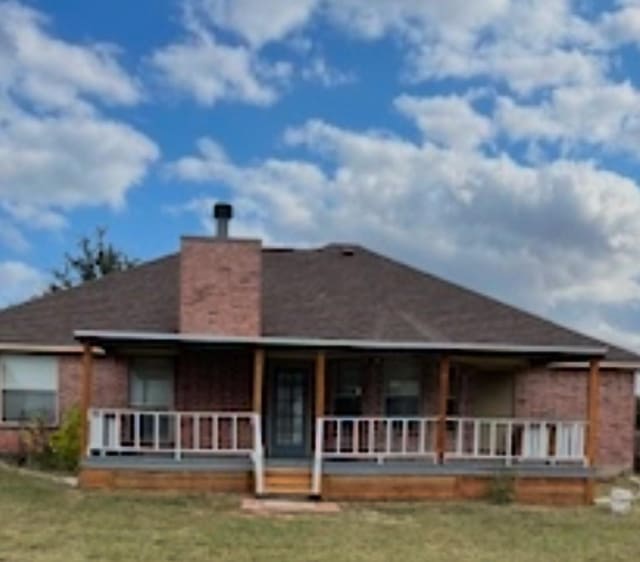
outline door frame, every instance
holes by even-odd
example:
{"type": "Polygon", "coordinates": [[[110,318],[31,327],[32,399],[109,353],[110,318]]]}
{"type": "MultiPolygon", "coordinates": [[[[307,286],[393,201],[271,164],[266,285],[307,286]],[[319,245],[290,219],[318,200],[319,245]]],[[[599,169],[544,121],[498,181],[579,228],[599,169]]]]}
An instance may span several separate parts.
{"type": "Polygon", "coordinates": [[[313,380],[314,376],[314,359],[288,359],[276,358],[267,361],[266,378],[266,400],[264,413],[266,436],[265,442],[267,458],[278,458],[297,459],[310,458],[312,450],[314,388],[313,380]],[[275,383],[278,371],[287,369],[300,370],[305,378],[305,406],[303,416],[303,424],[304,440],[303,451],[301,455],[274,454],[275,428],[276,403],[275,383]]]}

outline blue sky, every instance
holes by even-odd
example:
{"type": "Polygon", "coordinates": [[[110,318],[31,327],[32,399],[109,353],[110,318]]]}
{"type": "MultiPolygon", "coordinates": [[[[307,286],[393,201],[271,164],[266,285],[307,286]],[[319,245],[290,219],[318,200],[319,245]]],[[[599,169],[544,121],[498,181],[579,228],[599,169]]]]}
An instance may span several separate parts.
{"type": "Polygon", "coordinates": [[[99,225],[108,226],[111,240],[141,260],[176,250],[180,234],[208,232],[211,203],[221,198],[235,203],[237,217],[232,225],[237,235],[260,236],[270,245],[314,246],[334,240],[357,242],[595,335],[640,349],[640,0],[502,0],[430,2],[423,0],[159,0],[88,2],[81,0],[0,1],[0,305],[13,303],[37,293],[77,239],[99,225]]]}

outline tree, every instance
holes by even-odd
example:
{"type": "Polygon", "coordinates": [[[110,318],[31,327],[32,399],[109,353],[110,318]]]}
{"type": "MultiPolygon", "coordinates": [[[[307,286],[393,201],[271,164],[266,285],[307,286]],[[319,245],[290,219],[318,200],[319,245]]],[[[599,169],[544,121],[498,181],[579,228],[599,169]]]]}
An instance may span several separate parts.
{"type": "Polygon", "coordinates": [[[106,238],[107,229],[103,227],[98,227],[93,238],[84,235],[78,242],[78,251],[76,255],[65,253],[63,267],[52,270],[53,280],[48,288],[52,292],[69,288],[82,283],[100,278],[113,272],[126,270],[138,264],[138,260],[129,257],[122,251],[115,248],[106,238]]]}

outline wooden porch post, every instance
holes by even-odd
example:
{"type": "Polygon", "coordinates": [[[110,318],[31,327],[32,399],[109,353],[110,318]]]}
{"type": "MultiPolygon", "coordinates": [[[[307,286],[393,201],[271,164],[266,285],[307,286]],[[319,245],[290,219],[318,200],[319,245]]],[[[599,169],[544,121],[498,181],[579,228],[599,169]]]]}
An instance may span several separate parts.
{"type": "Polygon", "coordinates": [[[312,495],[316,497],[320,497],[322,492],[322,457],[324,440],[323,429],[323,425],[320,418],[324,416],[325,410],[325,391],[326,355],[324,351],[318,351],[316,355],[315,366],[315,417],[315,428],[312,475],[311,490],[312,495]]]}
{"type": "Polygon", "coordinates": [[[449,391],[450,358],[447,356],[441,356],[439,364],[439,378],[438,411],[437,440],[436,438],[436,451],[438,460],[441,464],[444,460],[446,445],[446,424],[447,402],[449,391]]]}
{"type": "MultiPolygon", "coordinates": [[[[589,375],[587,387],[587,430],[586,455],[589,467],[594,471],[597,460],[599,417],[600,373],[600,361],[595,359],[590,361],[589,375]]],[[[594,499],[595,485],[595,476],[593,472],[589,479],[587,487],[587,502],[592,503],[594,499]]]]}
{"type": "Polygon", "coordinates": [[[258,415],[262,415],[263,380],[264,378],[264,349],[256,349],[254,353],[253,393],[253,412],[258,415]]]}
{"type": "Polygon", "coordinates": [[[91,406],[93,377],[93,358],[91,345],[86,342],[83,346],[82,371],[81,378],[81,388],[82,388],[80,409],[81,413],[81,437],[80,460],[82,460],[87,453],[89,438],[89,420],[88,411],[91,406]]]}
{"type": "Polygon", "coordinates": [[[262,431],[262,407],[265,355],[264,349],[256,348],[254,352],[253,387],[252,403],[254,416],[253,428],[254,442],[254,478],[255,492],[257,496],[261,496],[264,492],[265,485],[264,464],[264,451],[262,431]]]}

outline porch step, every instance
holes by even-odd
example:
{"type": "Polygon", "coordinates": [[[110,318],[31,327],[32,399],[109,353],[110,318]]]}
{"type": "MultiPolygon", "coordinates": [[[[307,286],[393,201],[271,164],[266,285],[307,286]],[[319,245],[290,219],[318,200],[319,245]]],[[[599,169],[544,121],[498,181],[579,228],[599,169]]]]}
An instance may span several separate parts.
{"type": "Polygon", "coordinates": [[[286,496],[309,496],[311,493],[311,486],[312,478],[310,469],[301,467],[267,467],[265,471],[265,494],[269,495],[286,496]]]}

